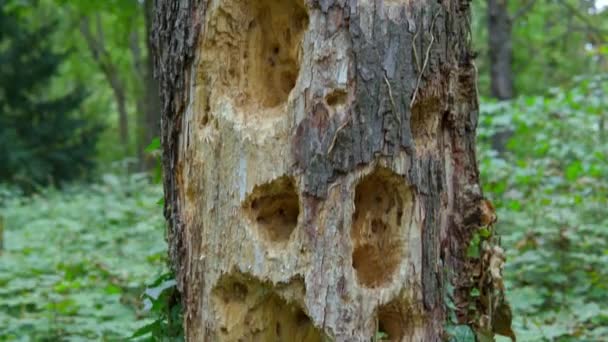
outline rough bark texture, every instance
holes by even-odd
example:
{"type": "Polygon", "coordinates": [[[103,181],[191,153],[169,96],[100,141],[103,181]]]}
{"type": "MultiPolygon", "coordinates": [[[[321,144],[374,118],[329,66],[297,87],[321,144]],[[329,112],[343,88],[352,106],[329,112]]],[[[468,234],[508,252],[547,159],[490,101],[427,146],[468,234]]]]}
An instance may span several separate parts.
{"type": "Polygon", "coordinates": [[[482,197],[475,158],[475,131],[477,120],[476,76],[469,48],[468,1],[336,0],[181,0],[156,0],[155,37],[157,74],[161,86],[164,178],[170,254],[185,307],[185,327],[188,340],[318,341],[328,338],[339,341],[369,341],[379,329],[387,333],[390,340],[440,341],[446,316],[445,295],[448,282],[453,282],[460,321],[467,322],[471,265],[465,254],[473,232],[483,224],[482,197]]]}

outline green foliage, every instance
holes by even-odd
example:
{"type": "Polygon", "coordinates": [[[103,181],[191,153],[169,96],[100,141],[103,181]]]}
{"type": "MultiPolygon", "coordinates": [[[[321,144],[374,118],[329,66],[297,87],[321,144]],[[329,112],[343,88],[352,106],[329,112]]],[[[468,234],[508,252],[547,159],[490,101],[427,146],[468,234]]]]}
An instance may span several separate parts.
{"type": "Polygon", "coordinates": [[[82,86],[73,86],[57,94],[50,93],[49,88],[67,54],[55,51],[50,41],[43,39],[57,27],[53,22],[45,22],[33,28],[16,14],[10,11],[12,2],[0,0],[0,80],[0,166],[0,181],[12,181],[29,190],[41,185],[75,179],[93,167],[94,155],[99,125],[78,115],[77,110],[85,96],[82,86]]]}
{"type": "Polygon", "coordinates": [[[446,333],[450,336],[448,340],[450,342],[476,342],[476,338],[474,333],[471,328],[467,325],[454,325],[446,327],[446,333]]]}
{"type": "Polygon", "coordinates": [[[602,75],[591,78],[575,79],[576,86],[568,90],[552,89],[547,97],[533,96],[523,97],[507,103],[484,101],[479,130],[479,155],[481,172],[486,193],[497,206],[499,219],[498,230],[502,236],[508,256],[505,272],[508,296],[512,307],[516,333],[522,341],[554,340],[563,341],[597,340],[608,333],[608,232],[608,217],[606,213],[608,201],[608,146],[605,127],[608,89],[608,76],[602,75]],[[490,149],[492,135],[506,127],[514,130],[503,156],[490,149]]]}
{"type": "Polygon", "coordinates": [[[176,287],[176,282],[172,273],[167,273],[158,277],[144,292],[144,306],[146,310],[152,312],[155,320],[141,327],[133,334],[132,338],[143,337],[156,341],[160,340],[184,341],[182,321],[182,311],[181,298],[176,287]]]}
{"type": "MultiPolygon", "coordinates": [[[[523,95],[542,94],[552,85],[568,85],[574,75],[592,74],[602,70],[598,60],[602,55],[606,58],[606,52],[602,52],[608,40],[608,9],[598,13],[593,7],[593,2],[576,0],[543,1],[527,0],[508,0],[509,14],[512,19],[513,70],[516,93],[523,95]]],[[[473,12],[472,31],[474,46],[480,55],[477,61],[481,94],[489,95],[489,67],[487,17],[487,1],[472,1],[473,12]]]]}
{"type": "MultiPolygon", "coordinates": [[[[50,189],[30,198],[22,197],[7,188],[0,188],[0,209],[5,220],[5,249],[0,259],[0,341],[7,341],[28,339],[33,341],[126,340],[140,327],[153,321],[158,304],[149,313],[142,303],[143,284],[150,283],[165,271],[166,244],[163,239],[164,225],[160,208],[155,202],[162,192],[159,186],[150,184],[143,176],[121,177],[105,175],[101,184],[67,187],[61,192],[50,189]]],[[[167,283],[161,283],[146,292],[145,298],[162,298],[168,291],[158,291],[160,285],[168,288],[167,283]]]]}
{"type": "Polygon", "coordinates": [[[158,151],[160,151],[161,145],[160,138],[156,137],[155,137],[145,149],[146,154],[147,153],[150,153],[158,151]]]}
{"type": "Polygon", "coordinates": [[[142,60],[148,55],[146,41],[144,19],[144,2],[152,1],[124,0],[91,1],[83,0],[11,0],[11,13],[23,20],[31,27],[37,27],[40,22],[52,20],[55,24],[54,32],[47,32],[43,38],[48,45],[70,52],[62,62],[48,89],[49,94],[61,96],[65,89],[73,89],[75,84],[82,85],[89,89],[89,95],[80,106],[80,116],[102,123],[103,129],[97,130],[99,137],[93,157],[99,165],[135,156],[138,135],[142,129],[139,114],[138,101],[145,90],[145,86],[141,79],[142,60]],[[119,143],[118,109],[116,96],[101,66],[95,59],[81,31],[81,26],[85,18],[89,21],[92,32],[105,52],[103,60],[113,71],[124,87],[124,94],[129,126],[129,142],[127,147],[119,143]]]}
{"type": "MultiPolygon", "coordinates": [[[[446,335],[444,339],[450,342],[474,342],[476,341],[474,332],[470,326],[466,324],[458,324],[456,316],[456,306],[454,302],[454,289],[451,283],[447,283],[443,292],[444,294],[444,304],[445,302],[448,317],[444,325],[445,333],[446,335]]],[[[478,246],[472,243],[471,245],[478,246]]]]}
{"type": "Polygon", "coordinates": [[[389,336],[388,335],[386,332],[382,331],[376,331],[376,332],[373,339],[374,342],[382,341],[387,340],[389,336]]]}
{"type": "Polygon", "coordinates": [[[86,110],[92,115],[103,120],[107,129],[101,131],[96,157],[102,164],[134,156],[141,123],[138,116],[141,109],[137,107],[137,100],[145,90],[140,75],[141,61],[136,61],[138,52],[142,58],[147,55],[143,7],[143,1],[133,0],[107,0],[101,1],[79,0],[40,0],[51,15],[62,19],[59,29],[61,33],[57,43],[76,51],[68,61],[63,76],[68,80],[75,78],[87,84],[94,84],[96,94],[86,104],[86,110]],[[92,32],[107,54],[103,58],[105,63],[113,69],[116,77],[123,84],[129,124],[129,142],[127,147],[119,143],[118,111],[116,95],[113,91],[103,69],[95,59],[80,30],[85,17],[90,23],[92,32]]]}

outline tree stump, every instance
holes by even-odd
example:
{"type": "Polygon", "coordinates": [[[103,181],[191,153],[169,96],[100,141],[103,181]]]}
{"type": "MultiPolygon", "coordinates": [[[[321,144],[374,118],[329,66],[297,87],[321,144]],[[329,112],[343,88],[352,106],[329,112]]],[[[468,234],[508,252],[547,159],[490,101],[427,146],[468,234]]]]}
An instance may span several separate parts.
{"type": "Polygon", "coordinates": [[[171,259],[184,300],[186,337],[193,341],[369,341],[376,338],[397,341],[434,341],[442,339],[447,313],[445,298],[450,281],[454,286],[454,296],[460,321],[467,322],[471,265],[466,253],[473,232],[482,225],[482,199],[475,156],[475,133],[478,111],[475,70],[470,50],[469,1],[373,0],[241,0],[190,1],[157,0],[154,37],[163,108],[162,134],[166,212],[171,259]]]}

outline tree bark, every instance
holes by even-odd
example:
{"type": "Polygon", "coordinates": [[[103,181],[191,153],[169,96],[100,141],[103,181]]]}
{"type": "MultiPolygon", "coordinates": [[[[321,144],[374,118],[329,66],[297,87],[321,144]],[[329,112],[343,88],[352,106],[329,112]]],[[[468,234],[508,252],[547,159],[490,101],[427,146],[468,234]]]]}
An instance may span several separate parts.
{"type": "Polygon", "coordinates": [[[443,328],[448,314],[446,298],[452,296],[459,322],[472,323],[475,304],[483,316],[487,311],[469,296],[483,261],[466,257],[472,235],[488,222],[475,159],[475,134],[478,112],[476,75],[469,44],[469,1],[333,0],[220,0],[157,0],[154,30],[156,68],[161,90],[164,182],[170,256],[184,304],[184,324],[188,341],[321,341],[370,341],[382,330],[385,338],[396,341],[437,341],[445,337],[443,328]]]}

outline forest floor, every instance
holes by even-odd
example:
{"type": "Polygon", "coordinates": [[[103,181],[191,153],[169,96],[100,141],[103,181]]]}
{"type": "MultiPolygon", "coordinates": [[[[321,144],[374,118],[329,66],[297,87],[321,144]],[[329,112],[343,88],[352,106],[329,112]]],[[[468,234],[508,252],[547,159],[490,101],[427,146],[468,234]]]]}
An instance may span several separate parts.
{"type": "Polygon", "coordinates": [[[0,203],[5,202],[0,212],[4,219],[4,249],[0,258],[0,341],[23,340],[27,341],[124,340],[132,335],[136,329],[150,321],[142,305],[142,294],[146,286],[166,270],[164,261],[167,247],[164,238],[164,224],[161,207],[157,203],[162,194],[161,186],[151,185],[143,178],[133,177],[126,180],[108,174],[100,184],[70,187],[61,191],[47,190],[31,198],[9,196],[0,194],[0,203]]]}
{"type": "MultiPolygon", "coordinates": [[[[106,176],[101,184],[73,187],[63,191],[49,190],[30,198],[4,198],[4,248],[0,260],[0,341],[44,341],[123,340],[129,337],[139,328],[151,322],[150,314],[144,310],[142,294],[148,285],[166,271],[165,261],[166,247],[161,207],[157,203],[162,193],[161,188],[142,179],[120,179],[114,176],[106,176]]],[[[596,240],[598,253],[580,254],[580,246],[572,245],[563,250],[560,257],[554,256],[559,252],[552,244],[566,239],[564,231],[557,228],[541,236],[525,229],[512,226],[513,222],[525,223],[531,219],[527,213],[507,207],[498,210],[503,222],[499,226],[509,258],[505,272],[509,299],[514,312],[514,327],[520,341],[561,341],[598,340],[608,335],[608,311],[603,300],[606,296],[601,278],[592,268],[605,260],[608,250],[603,250],[603,240],[596,240]],[[582,268],[580,257],[595,261],[582,268]],[[573,267],[579,267],[582,273],[568,270],[573,267]],[[560,268],[572,273],[558,272],[560,268]]],[[[585,246],[585,242],[576,240],[572,243],[585,246]]]]}
{"type": "MultiPolygon", "coordinates": [[[[600,102],[587,100],[589,89],[581,87],[546,97],[525,97],[511,103],[484,102],[479,129],[479,163],[485,195],[496,204],[499,219],[497,229],[507,254],[507,261],[504,273],[508,298],[513,310],[514,329],[520,341],[599,341],[608,338],[608,200],[608,144],[596,127],[603,109],[600,102]],[[505,128],[514,132],[501,155],[491,148],[492,136],[505,128]]],[[[151,185],[144,176],[120,177],[106,174],[99,183],[65,188],[61,191],[49,189],[27,198],[0,187],[0,216],[4,216],[4,249],[0,257],[0,341],[22,341],[123,340],[155,319],[144,307],[143,293],[150,284],[155,283],[148,293],[159,293],[171,282],[160,276],[166,273],[166,244],[164,240],[164,222],[159,201],[163,193],[160,185],[151,185]]]]}

